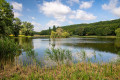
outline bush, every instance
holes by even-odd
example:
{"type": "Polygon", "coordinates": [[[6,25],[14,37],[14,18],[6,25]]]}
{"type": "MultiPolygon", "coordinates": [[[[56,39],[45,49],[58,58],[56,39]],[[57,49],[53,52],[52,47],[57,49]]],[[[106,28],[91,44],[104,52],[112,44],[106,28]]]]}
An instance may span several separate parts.
{"type": "Polygon", "coordinates": [[[58,28],[55,33],[55,31],[50,32],[52,33],[51,34],[50,38],[66,38],[70,36],[70,34],[69,33],[64,31],[62,28],[58,28]]]}
{"type": "Polygon", "coordinates": [[[4,38],[0,38],[0,52],[1,54],[5,53],[6,54],[11,53],[15,53],[18,49],[18,45],[19,44],[15,43],[15,41],[6,37],[4,38]]]}
{"type": "Polygon", "coordinates": [[[119,37],[120,37],[120,28],[119,28],[115,30],[116,36],[119,37]]]}
{"type": "Polygon", "coordinates": [[[71,35],[67,32],[63,32],[62,35],[65,39],[66,38],[70,36],[71,35]]]}

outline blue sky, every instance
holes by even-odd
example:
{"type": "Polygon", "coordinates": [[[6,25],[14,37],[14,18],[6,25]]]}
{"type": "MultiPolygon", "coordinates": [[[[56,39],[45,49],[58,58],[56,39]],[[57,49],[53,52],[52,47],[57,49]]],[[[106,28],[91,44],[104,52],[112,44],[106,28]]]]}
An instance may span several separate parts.
{"type": "Polygon", "coordinates": [[[120,0],[7,0],[12,6],[13,4],[14,15],[19,18],[23,21],[27,21],[32,23],[35,27],[34,29],[35,31],[39,31],[47,29],[50,27],[52,28],[53,25],[60,26],[70,25],[72,24],[89,23],[101,21],[117,19],[120,18],[120,0]]]}

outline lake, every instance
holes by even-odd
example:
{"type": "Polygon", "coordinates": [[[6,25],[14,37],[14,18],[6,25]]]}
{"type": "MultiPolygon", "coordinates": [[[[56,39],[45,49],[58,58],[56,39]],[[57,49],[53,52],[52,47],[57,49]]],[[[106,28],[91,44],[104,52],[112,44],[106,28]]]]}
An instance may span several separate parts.
{"type": "Polygon", "coordinates": [[[65,49],[70,50],[72,54],[72,62],[77,63],[75,62],[81,61],[81,55],[82,51],[86,53],[86,61],[88,61],[88,59],[92,62],[107,62],[114,61],[118,59],[120,54],[120,37],[119,39],[113,38],[58,38],[54,39],[44,38],[32,38],[21,37],[17,38],[11,38],[14,39],[20,46],[20,48],[17,54],[5,55],[1,55],[0,62],[7,64],[17,63],[17,62],[25,64],[29,64],[34,63],[33,60],[38,61],[40,61],[42,65],[46,65],[50,66],[55,65],[55,62],[49,59],[46,59],[46,51],[49,47],[49,50],[51,47],[65,49]]]}

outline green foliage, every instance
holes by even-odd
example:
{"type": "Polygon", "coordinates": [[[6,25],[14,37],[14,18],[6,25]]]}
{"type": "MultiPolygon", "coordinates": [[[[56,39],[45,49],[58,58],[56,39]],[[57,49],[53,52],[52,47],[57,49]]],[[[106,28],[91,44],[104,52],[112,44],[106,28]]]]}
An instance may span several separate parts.
{"type": "Polygon", "coordinates": [[[4,38],[0,38],[0,53],[2,54],[15,53],[18,49],[18,44],[13,40],[6,37],[4,38]]]}
{"type": "Polygon", "coordinates": [[[51,34],[50,38],[56,38],[57,36],[57,32],[52,31],[51,34]]]}
{"type": "Polygon", "coordinates": [[[19,18],[15,18],[13,22],[13,35],[14,33],[15,37],[18,37],[20,29],[22,28],[21,25],[21,20],[19,18]]]}
{"type": "Polygon", "coordinates": [[[5,35],[9,35],[11,32],[13,20],[14,15],[13,14],[12,7],[9,3],[4,0],[0,0],[0,34],[5,35]]]}
{"type": "Polygon", "coordinates": [[[67,38],[71,35],[67,32],[63,32],[62,35],[62,37],[67,38]]]}
{"type": "Polygon", "coordinates": [[[49,35],[51,35],[51,28],[49,26],[49,35]]]}
{"type": "Polygon", "coordinates": [[[53,29],[53,31],[56,31],[56,28],[54,24],[53,29]]]}
{"type": "Polygon", "coordinates": [[[33,32],[33,27],[34,27],[31,23],[25,22],[23,22],[23,28],[21,31],[22,26],[21,28],[21,23],[20,19],[16,18],[14,18],[13,9],[12,11],[13,7],[9,4],[11,3],[8,3],[8,2],[4,0],[0,0],[0,35],[3,35],[1,36],[6,35],[10,35],[12,32],[14,36],[15,34],[16,37],[20,34],[18,33],[23,34],[27,36],[29,35],[33,36],[34,35],[33,32]]]}
{"type": "Polygon", "coordinates": [[[66,32],[61,28],[57,28],[55,33],[55,31],[53,31],[51,32],[51,36],[49,37],[54,38],[66,38],[70,36],[71,35],[67,32],[66,32]]]}
{"type": "Polygon", "coordinates": [[[40,33],[40,35],[49,35],[49,30],[42,30],[40,33]]]}
{"type": "Polygon", "coordinates": [[[33,36],[33,29],[34,27],[31,23],[27,22],[23,22],[23,26],[22,24],[23,27],[21,31],[24,35],[28,36],[29,35],[33,36]]]}
{"type": "MultiPolygon", "coordinates": [[[[86,24],[78,24],[65,26],[61,26],[61,27],[63,30],[68,32],[69,33],[71,34],[69,35],[78,35],[82,36],[87,35],[95,35],[104,36],[111,35],[115,35],[115,30],[120,27],[120,19],[115,19],[117,20],[106,21],[102,21],[94,23],[86,24]]],[[[46,34],[48,30],[45,30],[46,34]]],[[[49,34],[48,32],[47,36],[49,34]]]]}
{"type": "Polygon", "coordinates": [[[72,54],[70,50],[63,49],[57,48],[58,49],[52,48],[51,49],[47,49],[46,52],[47,57],[56,62],[59,64],[62,63],[64,63],[65,60],[68,61],[72,60],[72,54]]]}
{"type": "Polygon", "coordinates": [[[75,31],[75,34],[81,36],[85,35],[85,29],[81,27],[79,29],[78,27],[75,31]]]}
{"type": "Polygon", "coordinates": [[[116,36],[119,37],[120,37],[120,28],[119,28],[115,30],[116,36]]]}

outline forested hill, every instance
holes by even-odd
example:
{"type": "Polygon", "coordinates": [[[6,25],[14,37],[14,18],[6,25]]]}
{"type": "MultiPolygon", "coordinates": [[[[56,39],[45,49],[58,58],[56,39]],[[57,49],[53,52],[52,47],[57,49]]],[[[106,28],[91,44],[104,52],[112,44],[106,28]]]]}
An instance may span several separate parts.
{"type": "MultiPolygon", "coordinates": [[[[62,26],[60,27],[62,28],[66,31],[70,33],[72,35],[81,35],[79,36],[88,35],[98,35],[102,36],[111,35],[115,35],[115,30],[118,28],[120,28],[120,19],[115,19],[117,20],[106,21],[102,21],[93,23],[85,24],[76,24],[72,25],[62,26]]],[[[48,34],[51,32],[48,32],[52,30],[44,30],[40,32],[42,33],[40,34],[48,34]]]]}
{"type": "Polygon", "coordinates": [[[64,26],[62,26],[63,29],[71,33],[71,34],[84,35],[115,35],[115,30],[120,27],[120,19],[115,19],[117,20],[106,21],[102,21],[94,23],[86,24],[79,24],[64,26]]]}

